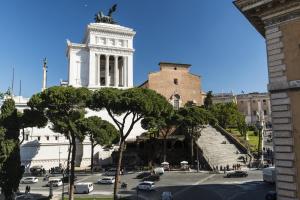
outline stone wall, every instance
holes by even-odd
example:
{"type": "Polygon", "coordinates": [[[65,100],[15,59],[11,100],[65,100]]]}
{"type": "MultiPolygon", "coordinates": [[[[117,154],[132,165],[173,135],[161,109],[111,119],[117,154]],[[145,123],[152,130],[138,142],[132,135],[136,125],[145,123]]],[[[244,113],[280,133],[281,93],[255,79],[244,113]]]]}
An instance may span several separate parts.
{"type": "Polygon", "coordinates": [[[271,98],[274,140],[275,150],[275,160],[277,175],[277,186],[278,199],[283,200],[295,200],[299,198],[298,189],[300,185],[300,179],[297,180],[297,174],[300,169],[300,152],[297,150],[300,145],[299,131],[300,121],[300,103],[299,82],[296,80],[300,80],[300,52],[299,48],[300,36],[300,21],[299,19],[292,22],[286,22],[266,27],[266,39],[268,56],[269,74],[269,89],[271,93],[271,98]]]}

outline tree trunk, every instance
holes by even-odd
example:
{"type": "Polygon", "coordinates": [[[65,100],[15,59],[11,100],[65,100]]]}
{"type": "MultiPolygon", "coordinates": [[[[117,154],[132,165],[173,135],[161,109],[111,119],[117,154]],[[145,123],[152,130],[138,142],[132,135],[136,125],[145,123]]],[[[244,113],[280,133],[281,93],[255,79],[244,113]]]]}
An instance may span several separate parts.
{"type": "Polygon", "coordinates": [[[70,186],[69,200],[74,200],[74,175],[75,165],[76,149],[76,139],[74,135],[73,134],[71,135],[72,139],[72,150],[71,167],[71,173],[69,183],[70,181],[69,188],[70,186]]]}
{"type": "Polygon", "coordinates": [[[166,149],[167,145],[167,139],[168,138],[164,137],[163,142],[163,162],[166,162],[166,153],[167,153],[166,151],[167,147],[166,149]]]}
{"type": "Polygon", "coordinates": [[[72,147],[72,143],[70,137],[69,139],[69,148],[68,152],[67,165],[67,169],[66,167],[68,175],[69,177],[70,169],[70,159],[72,147]]]}
{"type": "Polygon", "coordinates": [[[191,159],[190,157],[191,161],[190,159],[190,165],[194,164],[193,163],[194,153],[194,146],[193,137],[191,137],[190,145],[191,149],[190,148],[191,154],[191,159]]]}
{"type": "Polygon", "coordinates": [[[19,144],[20,145],[24,142],[25,138],[25,131],[23,126],[22,131],[22,139],[19,144]]]}
{"type": "Polygon", "coordinates": [[[197,145],[196,149],[197,163],[197,172],[199,172],[199,148],[197,145]]]}
{"type": "Polygon", "coordinates": [[[118,157],[117,170],[115,176],[114,191],[114,200],[115,200],[119,199],[117,198],[118,186],[119,180],[120,170],[122,162],[123,149],[124,149],[125,140],[121,139],[120,142],[120,146],[118,152],[118,157]]]}
{"type": "Polygon", "coordinates": [[[91,167],[90,170],[92,175],[93,173],[94,163],[93,165],[94,161],[93,163],[94,159],[93,160],[94,155],[94,142],[92,134],[90,138],[91,144],[91,167]]]}

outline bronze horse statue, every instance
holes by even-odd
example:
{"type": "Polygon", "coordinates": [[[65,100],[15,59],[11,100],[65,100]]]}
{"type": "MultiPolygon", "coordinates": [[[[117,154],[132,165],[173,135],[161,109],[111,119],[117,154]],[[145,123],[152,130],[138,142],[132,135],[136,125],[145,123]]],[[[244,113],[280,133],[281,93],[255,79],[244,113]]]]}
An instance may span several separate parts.
{"type": "Polygon", "coordinates": [[[118,4],[114,4],[109,10],[108,14],[107,15],[107,16],[104,15],[102,11],[100,11],[95,15],[95,19],[94,17],[96,23],[104,23],[115,24],[117,23],[113,20],[112,15],[112,13],[116,11],[117,5],[118,4]]]}

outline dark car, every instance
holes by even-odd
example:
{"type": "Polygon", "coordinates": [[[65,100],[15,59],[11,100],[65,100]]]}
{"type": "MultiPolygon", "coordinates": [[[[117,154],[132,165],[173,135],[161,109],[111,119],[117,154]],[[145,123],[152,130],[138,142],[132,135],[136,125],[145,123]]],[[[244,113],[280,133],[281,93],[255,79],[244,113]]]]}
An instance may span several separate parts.
{"type": "MultiPolygon", "coordinates": [[[[66,177],[61,178],[62,182],[65,183],[69,183],[69,176],[64,176],[66,177]]],[[[74,179],[75,182],[77,180],[77,176],[75,176],[74,179]]]]}
{"type": "Polygon", "coordinates": [[[147,177],[151,175],[151,172],[143,172],[139,173],[136,177],[137,179],[141,179],[147,177]]]}
{"type": "Polygon", "coordinates": [[[143,178],[143,181],[153,181],[151,182],[155,181],[159,181],[160,179],[160,175],[156,174],[152,174],[154,175],[151,175],[147,177],[143,178]]]}
{"type": "Polygon", "coordinates": [[[270,191],[266,194],[265,199],[268,200],[276,200],[277,199],[276,194],[276,192],[274,191],[270,191]]]}
{"type": "Polygon", "coordinates": [[[235,172],[231,172],[227,173],[226,177],[230,178],[231,177],[247,177],[248,175],[249,174],[245,171],[233,171],[235,172]]]}

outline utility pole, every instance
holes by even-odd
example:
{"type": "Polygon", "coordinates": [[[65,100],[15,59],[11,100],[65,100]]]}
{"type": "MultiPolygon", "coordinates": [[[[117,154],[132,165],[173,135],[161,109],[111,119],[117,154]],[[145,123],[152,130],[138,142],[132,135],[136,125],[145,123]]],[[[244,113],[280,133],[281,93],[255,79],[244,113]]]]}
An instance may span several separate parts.
{"type": "Polygon", "coordinates": [[[44,91],[46,89],[47,85],[46,86],[47,82],[47,58],[44,58],[43,63],[43,76],[42,91],[44,91]]]}

